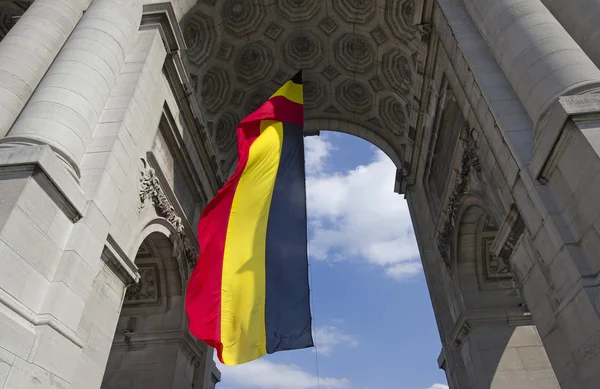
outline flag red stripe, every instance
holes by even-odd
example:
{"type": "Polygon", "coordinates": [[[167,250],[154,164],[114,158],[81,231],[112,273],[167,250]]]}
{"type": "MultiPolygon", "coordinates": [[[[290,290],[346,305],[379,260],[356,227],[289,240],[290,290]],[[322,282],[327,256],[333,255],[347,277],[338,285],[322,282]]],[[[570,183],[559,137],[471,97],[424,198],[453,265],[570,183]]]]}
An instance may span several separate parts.
{"type": "Polygon", "coordinates": [[[221,322],[221,283],[225,243],[232,202],[239,182],[248,160],[250,146],[260,134],[260,122],[241,123],[237,129],[238,147],[238,163],[236,171],[223,187],[204,209],[201,216],[198,227],[198,232],[200,251],[198,262],[189,280],[186,298],[186,308],[188,316],[195,319],[190,321],[190,330],[198,339],[204,339],[206,343],[217,350],[218,356],[222,363],[221,322]]]}
{"type": "Polygon", "coordinates": [[[271,120],[296,124],[299,125],[304,125],[303,112],[303,105],[294,102],[283,96],[275,96],[266,101],[263,105],[244,119],[243,119],[242,123],[255,122],[259,122],[262,120],[271,120]]]}

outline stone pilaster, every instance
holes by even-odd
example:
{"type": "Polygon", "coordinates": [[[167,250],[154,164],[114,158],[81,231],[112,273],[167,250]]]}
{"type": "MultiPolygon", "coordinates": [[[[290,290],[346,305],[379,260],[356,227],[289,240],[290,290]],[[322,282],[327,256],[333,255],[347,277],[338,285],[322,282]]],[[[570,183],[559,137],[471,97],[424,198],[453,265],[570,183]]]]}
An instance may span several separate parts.
{"type": "Polygon", "coordinates": [[[79,176],[79,164],[91,139],[137,32],[141,21],[142,8],[140,0],[94,0],[62,49],[6,138],[2,139],[3,147],[43,144],[50,145],[75,173],[79,176]]]}
{"type": "Polygon", "coordinates": [[[16,24],[0,42],[0,138],[7,133],[28,100],[80,19],[84,10],[89,4],[90,0],[36,0],[20,18],[16,24]]]}
{"type": "Polygon", "coordinates": [[[581,48],[565,30],[540,0],[465,0],[468,11],[527,111],[535,123],[536,139],[544,129],[540,128],[539,121],[560,96],[577,94],[600,86],[600,71],[581,48]]]}

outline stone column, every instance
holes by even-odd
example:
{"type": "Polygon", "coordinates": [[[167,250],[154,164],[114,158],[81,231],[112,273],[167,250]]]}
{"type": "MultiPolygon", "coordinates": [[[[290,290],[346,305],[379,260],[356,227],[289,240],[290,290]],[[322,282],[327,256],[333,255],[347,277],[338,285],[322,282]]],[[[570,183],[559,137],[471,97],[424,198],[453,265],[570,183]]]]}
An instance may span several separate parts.
{"type": "Polygon", "coordinates": [[[537,124],[543,115],[560,96],[577,94],[600,86],[600,71],[581,48],[560,24],[540,0],[464,0],[470,14],[533,121],[537,124]]]}
{"type": "Polygon", "coordinates": [[[0,138],[7,133],[40,81],[80,19],[90,0],[36,0],[20,18],[16,24],[0,42],[0,138]]]}
{"type": "Polygon", "coordinates": [[[49,145],[74,172],[79,175],[78,165],[82,158],[114,85],[139,28],[142,12],[142,0],[94,0],[58,55],[7,136],[0,141],[3,147],[43,144],[49,145]]]}
{"type": "Polygon", "coordinates": [[[595,64],[600,68],[600,47],[597,45],[600,38],[600,29],[598,29],[598,21],[600,17],[600,0],[571,0],[567,1],[561,0],[541,0],[544,4],[588,55],[595,64]]]}

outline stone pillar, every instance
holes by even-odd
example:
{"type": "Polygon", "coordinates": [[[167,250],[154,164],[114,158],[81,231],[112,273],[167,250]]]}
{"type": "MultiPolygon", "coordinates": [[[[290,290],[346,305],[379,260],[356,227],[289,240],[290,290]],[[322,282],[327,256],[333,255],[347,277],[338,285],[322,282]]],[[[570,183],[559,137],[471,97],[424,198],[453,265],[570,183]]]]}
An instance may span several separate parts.
{"type": "MultiPolygon", "coordinates": [[[[533,121],[537,124],[550,107],[560,96],[577,94],[600,86],[600,71],[581,48],[566,31],[540,0],[464,0],[468,10],[480,31],[533,121]]],[[[540,136],[536,129],[536,138],[540,136]]]]}
{"type": "Polygon", "coordinates": [[[48,144],[75,173],[79,176],[79,164],[93,133],[138,30],[141,20],[142,9],[141,0],[94,0],[51,66],[7,136],[0,141],[3,147],[42,144],[48,144]]]}
{"type": "Polygon", "coordinates": [[[40,81],[80,19],[84,10],[89,4],[90,0],[36,0],[20,18],[16,24],[0,42],[0,138],[7,133],[40,81]]]}
{"type": "Polygon", "coordinates": [[[563,0],[541,0],[544,4],[588,55],[595,64],[600,68],[600,47],[598,47],[598,41],[600,38],[600,30],[597,22],[600,17],[600,0],[570,0],[566,2],[563,0]]]}

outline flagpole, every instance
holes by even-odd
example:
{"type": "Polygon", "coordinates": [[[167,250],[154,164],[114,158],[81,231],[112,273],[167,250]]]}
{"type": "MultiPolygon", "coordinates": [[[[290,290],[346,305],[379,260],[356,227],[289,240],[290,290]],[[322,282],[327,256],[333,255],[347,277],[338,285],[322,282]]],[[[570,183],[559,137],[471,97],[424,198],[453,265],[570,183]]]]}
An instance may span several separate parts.
{"type": "MultiPolygon", "coordinates": [[[[316,333],[316,328],[315,311],[316,307],[314,303],[313,291],[312,282],[313,278],[312,267],[312,261],[310,251],[310,241],[308,227],[308,214],[307,216],[306,236],[307,238],[307,252],[309,272],[309,289],[310,301],[312,309],[312,328],[315,329],[313,332],[313,337],[315,352],[316,378],[317,376],[317,389],[320,389],[320,374],[319,353],[318,349],[316,333]]],[[[304,132],[304,137],[311,136],[320,136],[320,130],[312,130],[304,132]]],[[[306,165],[305,154],[303,149],[303,161],[305,167],[306,165]]],[[[305,204],[308,205],[307,195],[305,190],[305,204]]],[[[306,175],[305,177],[305,189],[306,187],[306,175]]]]}

